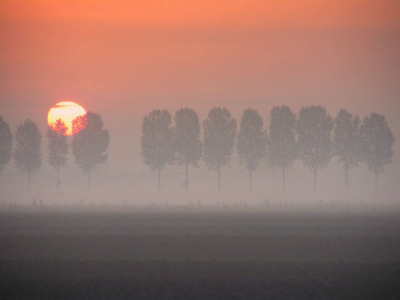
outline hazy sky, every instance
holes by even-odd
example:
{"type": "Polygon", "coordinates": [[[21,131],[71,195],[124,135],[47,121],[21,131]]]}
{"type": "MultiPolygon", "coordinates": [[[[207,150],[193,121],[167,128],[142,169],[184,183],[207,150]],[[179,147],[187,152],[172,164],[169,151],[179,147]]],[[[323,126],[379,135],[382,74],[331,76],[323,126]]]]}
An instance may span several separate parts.
{"type": "Polygon", "coordinates": [[[117,153],[130,138],[134,145],[139,144],[141,118],[153,108],[168,108],[172,113],[181,106],[192,107],[198,111],[202,120],[213,106],[226,106],[237,119],[246,107],[258,108],[266,123],[270,109],[275,105],[287,104],[297,113],[300,107],[313,104],[324,105],[334,117],[342,106],[363,117],[373,111],[386,115],[390,126],[399,143],[400,123],[398,119],[400,112],[400,1],[392,0],[325,0],[298,1],[258,0],[209,0],[63,1],[41,0],[33,1],[1,0],[0,8],[0,113],[12,127],[30,116],[45,131],[47,110],[62,99],[76,101],[87,109],[101,114],[110,133],[113,153],[117,153]]]}
{"type": "Polygon", "coordinates": [[[322,1],[201,0],[119,1],[29,1],[3,0],[0,5],[1,17],[1,105],[52,106],[56,102],[66,98],[78,101],[88,109],[99,110],[101,106],[113,106],[112,110],[119,111],[126,104],[133,110],[145,110],[161,106],[175,108],[182,105],[209,107],[224,104],[234,111],[240,101],[240,108],[265,103],[286,103],[297,107],[311,103],[326,105],[333,109],[346,105],[353,109],[360,105],[362,109],[378,109],[381,105],[398,106],[400,91],[400,2],[395,0],[359,1],[322,1]]]}

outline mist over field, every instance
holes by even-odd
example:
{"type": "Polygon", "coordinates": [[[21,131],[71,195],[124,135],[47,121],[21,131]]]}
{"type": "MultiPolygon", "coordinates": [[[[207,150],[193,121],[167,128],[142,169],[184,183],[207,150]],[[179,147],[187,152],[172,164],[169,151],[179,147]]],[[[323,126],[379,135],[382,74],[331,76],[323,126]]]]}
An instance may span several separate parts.
{"type": "MultiPolygon", "coordinates": [[[[161,203],[173,205],[199,204],[208,205],[216,205],[220,204],[235,205],[246,202],[250,206],[285,202],[297,205],[326,203],[373,204],[398,204],[399,187],[397,183],[399,168],[396,139],[397,133],[396,124],[387,123],[394,136],[394,145],[390,149],[395,154],[391,156],[392,162],[385,164],[379,174],[378,187],[374,188],[374,173],[369,170],[367,162],[361,158],[356,159],[357,165],[349,167],[347,189],[344,183],[343,165],[338,155],[329,150],[326,167],[318,168],[317,187],[313,190],[313,172],[304,163],[294,144],[283,149],[294,149],[295,153],[285,170],[285,191],[282,187],[282,171],[279,165],[271,165],[271,145],[265,145],[265,153],[260,156],[252,173],[252,191],[249,190],[249,173],[238,152],[238,140],[241,123],[241,113],[236,117],[232,113],[232,119],[237,123],[232,154],[227,155],[230,163],[221,167],[221,184],[218,192],[218,173],[207,168],[205,159],[201,154],[197,160],[197,167],[189,167],[190,188],[187,193],[185,189],[185,167],[175,161],[167,163],[161,171],[160,193],[157,187],[157,173],[145,164],[141,142],[143,123],[129,130],[123,127],[115,128],[118,124],[122,126],[118,117],[115,122],[107,122],[107,117],[103,117],[104,127],[109,133],[110,141],[104,152],[107,156],[105,162],[97,164],[91,174],[91,187],[89,191],[87,175],[77,163],[71,149],[73,136],[66,137],[68,152],[65,156],[65,166],[60,168],[60,184],[57,190],[56,170],[49,164],[48,139],[45,134],[48,129],[46,125],[38,128],[41,135],[39,152],[42,161],[35,175],[30,176],[31,183],[28,187],[27,175],[16,168],[13,160],[6,164],[1,174],[2,180],[1,198],[4,204],[17,204],[30,205],[34,199],[53,205],[90,204],[119,205],[123,203],[140,206],[161,203]]],[[[266,133],[268,140],[273,132],[269,111],[255,109],[261,117],[260,130],[266,133]]],[[[199,141],[203,144],[204,136],[203,123],[206,119],[207,115],[202,118],[199,112],[199,141]]],[[[334,143],[336,122],[330,132],[330,143],[334,143]]],[[[295,143],[299,142],[298,132],[294,127],[293,136],[295,143]]],[[[334,122],[339,112],[327,112],[334,122]]],[[[16,133],[10,121],[11,132],[16,133]]],[[[171,120],[171,128],[175,127],[175,122],[171,120]]],[[[169,111],[173,118],[175,111],[169,111]]],[[[298,118],[297,113],[293,111],[294,117],[298,118]]],[[[364,118],[360,115],[360,125],[364,118]]],[[[150,109],[142,118],[149,115],[150,109]]],[[[136,125],[131,121],[130,127],[136,125]]]]}
{"type": "MultiPolygon", "coordinates": [[[[244,201],[251,205],[261,205],[267,198],[273,203],[280,201],[292,202],[296,204],[307,204],[323,202],[348,202],[352,204],[358,204],[362,201],[373,204],[398,203],[399,187],[398,183],[399,169],[397,145],[395,141],[393,162],[385,167],[385,172],[379,175],[378,189],[374,190],[374,174],[368,170],[368,166],[361,162],[358,167],[351,168],[349,175],[350,182],[346,192],[343,182],[343,170],[336,156],[332,157],[327,167],[318,171],[317,190],[313,192],[313,173],[305,167],[300,159],[295,159],[293,166],[286,169],[286,190],[282,191],[282,171],[278,168],[269,167],[266,159],[261,161],[253,174],[253,190],[249,192],[249,175],[244,165],[240,163],[236,148],[231,157],[231,166],[221,168],[221,189],[218,193],[217,172],[208,171],[203,161],[199,159],[199,168],[190,168],[190,191],[186,194],[184,184],[186,168],[175,165],[168,165],[162,170],[161,185],[161,194],[157,190],[157,172],[152,173],[149,167],[144,164],[141,156],[140,135],[141,124],[129,131],[125,129],[117,130],[112,122],[107,122],[107,118],[103,116],[104,126],[110,133],[110,142],[107,150],[108,158],[106,162],[97,166],[91,177],[92,184],[90,193],[87,186],[87,176],[74,161],[74,157],[70,150],[66,157],[68,166],[60,169],[60,190],[57,192],[55,171],[48,163],[47,139],[44,135],[48,127],[40,128],[42,136],[41,149],[43,162],[37,175],[33,176],[30,190],[28,190],[27,175],[19,173],[12,160],[1,173],[1,197],[5,203],[30,205],[33,198],[40,199],[49,204],[56,205],[72,204],[83,201],[87,204],[121,204],[125,200],[134,205],[146,205],[156,202],[167,201],[171,205],[182,205],[190,202],[197,203],[199,199],[203,204],[216,205],[219,200],[231,205],[244,201]]],[[[258,111],[264,114],[264,129],[269,130],[269,111],[258,111]]],[[[388,121],[395,137],[399,131],[388,121]]],[[[331,112],[331,116],[335,118],[336,111],[331,112]]],[[[68,136],[69,145],[73,138],[68,136]]],[[[235,119],[240,123],[240,115],[235,119]]],[[[131,128],[135,125],[128,123],[131,128]]]]}

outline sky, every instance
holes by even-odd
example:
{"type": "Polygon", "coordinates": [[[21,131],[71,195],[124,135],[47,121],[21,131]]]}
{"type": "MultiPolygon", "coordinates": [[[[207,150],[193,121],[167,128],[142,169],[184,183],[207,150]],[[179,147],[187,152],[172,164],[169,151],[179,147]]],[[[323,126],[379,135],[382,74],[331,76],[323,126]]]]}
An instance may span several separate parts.
{"type": "MultiPolygon", "coordinates": [[[[296,114],[303,105],[323,105],[334,117],[341,107],[363,117],[373,111],[384,114],[397,140],[400,130],[400,1],[392,0],[294,0],[290,1],[234,0],[209,0],[63,1],[39,0],[35,1],[1,0],[0,6],[0,113],[12,128],[29,116],[45,132],[47,111],[59,101],[75,101],[88,110],[100,113],[111,136],[109,168],[114,168],[113,174],[146,170],[140,159],[140,127],[143,116],[156,108],[166,108],[173,112],[181,107],[195,108],[202,121],[213,106],[226,106],[238,120],[244,109],[250,107],[258,109],[268,127],[268,113],[274,105],[289,105],[296,114]],[[132,166],[125,162],[133,152],[132,166]]],[[[400,165],[396,161],[389,169],[390,174],[400,175],[400,165]]],[[[400,158],[396,150],[395,160],[400,158]]]]}

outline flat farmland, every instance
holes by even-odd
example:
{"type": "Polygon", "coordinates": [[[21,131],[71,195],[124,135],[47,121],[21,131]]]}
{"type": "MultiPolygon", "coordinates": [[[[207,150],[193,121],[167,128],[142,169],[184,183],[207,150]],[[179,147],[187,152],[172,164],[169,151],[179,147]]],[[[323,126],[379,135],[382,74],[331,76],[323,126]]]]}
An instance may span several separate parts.
{"type": "Polygon", "coordinates": [[[320,209],[296,211],[292,209],[257,209],[251,210],[229,209],[225,210],[172,208],[155,208],[147,209],[131,207],[61,209],[41,207],[37,208],[3,208],[0,213],[0,292],[3,299],[208,299],[342,299],[398,299],[400,295],[400,215],[393,209],[369,209],[349,211],[331,211],[320,209]]]}

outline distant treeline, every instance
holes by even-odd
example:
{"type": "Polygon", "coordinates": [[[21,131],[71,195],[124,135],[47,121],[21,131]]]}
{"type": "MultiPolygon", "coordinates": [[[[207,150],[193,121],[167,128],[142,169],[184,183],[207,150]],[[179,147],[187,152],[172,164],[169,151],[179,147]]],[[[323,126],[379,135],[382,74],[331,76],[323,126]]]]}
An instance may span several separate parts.
{"type": "Polygon", "coordinates": [[[270,112],[269,131],[263,129],[263,120],[257,110],[249,108],[243,112],[238,129],[236,121],[225,107],[218,107],[210,110],[206,119],[203,123],[203,135],[201,140],[201,128],[198,115],[193,109],[183,108],[176,111],[173,124],[171,115],[168,110],[154,110],[144,117],[142,125],[141,152],[144,161],[152,170],[158,172],[158,190],[161,190],[161,170],[167,166],[176,164],[185,167],[185,178],[184,185],[187,191],[189,184],[188,167],[197,167],[201,158],[209,170],[217,171],[218,177],[218,190],[220,190],[221,167],[230,166],[232,153],[236,150],[241,164],[244,164],[249,174],[249,188],[252,189],[252,175],[259,164],[265,162],[269,167],[282,169],[282,189],[285,190],[285,170],[291,167],[296,159],[301,159],[305,167],[314,173],[314,191],[316,188],[317,170],[325,168],[333,156],[337,156],[344,172],[344,183],[346,190],[349,184],[348,173],[351,168],[357,167],[360,162],[366,163],[375,176],[375,188],[377,187],[378,175],[384,171],[384,166],[392,162],[394,138],[383,115],[372,113],[361,122],[359,117],[341,109],[334,120],[322,106],[314,106],[302,107],[297,117],[288,106],[275,106],[270,112]]]}
{"type": "MultiPolygon", "coordinates": [[[[314,191],[317,184],[317,170],[325,168],[333,156],[337,156],[344,172],[344,183],[346,190],[349,184],[348,173],[351,168],[357,167],[360,162],[367,164],[375,176],[375,188],[377,188],[378,177],[384,170],[384,166],[392,162],[394,137],[383,115],[372,113],[361,121],[359,117],[341,109],[334,120],[322,106],[310,106],[301,108],[297,117],[288,106],[276,106],[270,111],[269,130],[265,130],[263,120],[257,110],[249,108],[243,112],[239,125],[226,108],[217,107],[210,110],[206,119],[203,123],[203,136],[198,115],[192,108],[182,108],[176,111],[173,120],[169,110],[154,110],[144,117],[142,122],[141,153],[144,163],[150,167],[151,171],[158,173],[158,190],[161,191],[161,171],[168,165],[185,166],[185,176],[184,185],[187,192],[189,185],[189,167],[198,167],[201,159],[209,170],[216,171],[218,176],[218,190],[220,190],[221,168],[230,166],[232,153],[236,150],[241,164],[245,165],[249,175],[249,188],[252,189],[252,175],[260,163],[264,163],[273,168],[282,169],[282,189],[285,190],[285,172],[298,158],[314,175],[314,191]]],[[[36,174],[42,165],[41,134],[36,124],[30,118],[17,126],[15,136],[15,148],[13,152],[13,136],[8,125],[0,115],[0,172],[13,156],[17,170],[28,175],[28,185],[30,185],[30,176],[36,174]]],[[[97,165],[107,160],[106,152],[110,138],[108,130],[104,129],[101,116],[92,112],[73,120],[73,137],[71,148],[76,162],[88,176],[88,186],[90,190],[90,177],[97,165]]],[[[46,136],[48,140],[48,161],[57,173],[57,189],[60,185],[59,172],[61,168],[66,166],[69,149],[64,122],[60,119],[47,130],[46,136]]]]}

